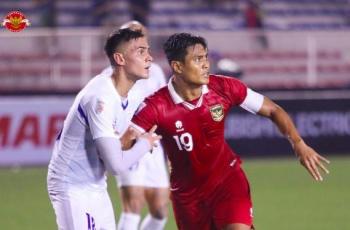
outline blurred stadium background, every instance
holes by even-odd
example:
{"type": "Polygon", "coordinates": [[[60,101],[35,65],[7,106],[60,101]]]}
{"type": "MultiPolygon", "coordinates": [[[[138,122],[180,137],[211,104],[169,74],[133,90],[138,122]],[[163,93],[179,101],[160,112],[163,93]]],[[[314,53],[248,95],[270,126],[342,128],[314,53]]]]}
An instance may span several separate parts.
{"type": "MultiPolygon", "coordinates": [[[[104,39],[112,30],[127,21],[135,18],[144,22],[149,28],[153,56],[169,76],[169,69],[161,49],[162,41],[174,32],[190,32],[200,34],[208,40],[213,73],[233,74],[238,76],[252,88],[274,99],[290,113],[302,135],[314,148],[331,160],[331,173],[323,183],[314,183],[304,170],[299,166],[289,146],[270,122],[236,110],[231,112],[226,121],[226,136],[228,141],[245,160],[244,166],[250,179],[255,207],[255,224],[257,229],[266,230],[286,229],[303,230],[350,229],[350,185],[348,177],[350,169],[350,0],[264,0],[258,1],[236,0],[58,0],[0,0],[0,20],[4,19],[9,12],[17,10],[23,13],[32,24],[19,33],[11,32],[0,26],[0,223],[1,229],[55,229],[55,219],[46,191],[46,167],[50,157],[52,144],[76,92],[92,77],[109,64],[103,53],[104,39]]],[[[109,186],[118,216],[120,207],[114,181],[110,180],[109,186]]],[[[176,229],[172,216],[166,229],[176,229]]]]}

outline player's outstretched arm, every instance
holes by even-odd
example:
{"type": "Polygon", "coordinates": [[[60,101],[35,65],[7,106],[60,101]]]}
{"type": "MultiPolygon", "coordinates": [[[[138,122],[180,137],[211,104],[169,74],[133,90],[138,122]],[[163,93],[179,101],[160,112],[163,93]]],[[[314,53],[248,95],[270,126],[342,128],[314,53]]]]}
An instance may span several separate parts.
{"type": "Polygon", "coordinates": [[[157,129],[157,125],[154,125],[149,131],[149,132],[142,133],[142,132],[136,129],[131,126],[128,127],[127,132],[126,130],[120,139],[120,140],[122,147],[123,150],[127,150],[129,149],[135,144],[136,138],[144,138],[149,139],[150,142],[152,142],[152,147],[157,147],[158,140],[161,139],[161,136],[155,134],[155,130],[157,129]],[[160,137],[160,138],[155,141],[153,140],[155,136],[160,137]]]}
{"type": "Polygon", "coordinates": [[[280,131],[290,142],[295,153],[299,159],[300,162],[307,170],[316,181],[322,181],[323,179],[320,171],[323,170],[326,174],[330,173],[323,163],[329,164],[330,162],[319,154],[313,149],[304,142],[297,130],[289,115],[279,106],[268,98],[264,96],[264,101],[262,106],[259,111],[258,114],[268,118],[277,126],[280,131]]]}
{"type": "Polygon", "coordinates": [[[127,150],[131,148],[135,143],[136,142],[136,138],[142,134],[137,130],[130,126],[129,126],[127,130],[124,133],[120,139],[121,144],[122,146],[122,150],[127,150]]]}
{"type": "Polygon", "coordinates": [[[163,137],[161,135],[157,135],[155,132],[156,128],[157,130],[157,125],[153,125],[153,127],[147,132],[141,134],[140,132],[136,131],[139,135],[138,134],[138,138],[143,138],[149,141],[151,145],[151,149],[158,146],[158,144],[159,140],[163,137]]]}
{"type": "Polygon", "coordinates": [[[156,126],[154,126],[150,131],[143,134],[138,137],[136,142],[131,149],[124,151],[122,149],[121,143],[119,139],[111,137],[106,137],[96,138],[95,142],[98,152],[106,167],[107,171],[114,175],[126,170],[134,164],[143,156],[152,149],[155,144],[162,138],[154,133],[156,126]]]}

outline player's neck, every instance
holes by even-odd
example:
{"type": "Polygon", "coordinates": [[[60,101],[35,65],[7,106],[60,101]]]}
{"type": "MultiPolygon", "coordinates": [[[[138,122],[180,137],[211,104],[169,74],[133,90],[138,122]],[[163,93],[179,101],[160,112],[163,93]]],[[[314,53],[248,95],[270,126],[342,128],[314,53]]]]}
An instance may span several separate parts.
{"type": "Polygon", "coordinates": [[[190,85],[180,79],[182,78],[177,78],[175,77],[172,82],[172,83],[177,94],[186,101],[192,101],[200,97],[202,93],[202,86],[200,85],[190,85]]]}
{"type": "Polygon", "coordinates": [[[127,97],[128,93],[131,88],[135,83],[135,81],[133,81],[126,77],[126,75],[122,72],[115,69],[112,75],[112,80],[113,84],[119,95],[123,97],[127,97]]]}

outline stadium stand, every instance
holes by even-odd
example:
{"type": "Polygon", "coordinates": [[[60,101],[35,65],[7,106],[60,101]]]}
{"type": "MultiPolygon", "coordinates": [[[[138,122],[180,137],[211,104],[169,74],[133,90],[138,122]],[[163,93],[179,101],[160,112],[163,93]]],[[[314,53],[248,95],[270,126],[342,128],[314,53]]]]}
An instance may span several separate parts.
{"type": "MultiPolygon", "coordinates": [[[[203,0],[192,1],[182,0],[175,1],[169,0],[154,0],[152,3],[152,8],[149,28],[154,29],[212,29],[227,30],[244,29],[243,13],[246,1],[210,1],[214,4],[209,4],[203,0]]],[[[265,27],[269,29],[287,30],[292,29],[334,29],[349,28],[350,24],[350,3],[346,0],[298,0],[294,1],[290,0],[267,0],[261,2],[261,6],[265,20],[265,27]]],[[[64,0],[56,1],[57,15],[57,25],[60,27],[83,26],[91,26],[93,7],[93,1],[85,0],[78,0],[74,1],[64,0]]],[[[42,26],[42,12],[46,10],[48,4],[32,1],[19,1],[3,0],[0,9],[0,13],[3,15],[15,9],[21,9],[32,20],[33,26],[42,26]]],[[[128,4],[127,0],[119,0],[117,1],[107,1],[105,8],[103,9],[108,17],[105,18],[105,24],[112,24],[109,22],[122,22],[129,19],[128,4]]]]}
{"type": "MultiPolygon", "coordinates": [[[[153,0],[149,26],[154,44],[159,45],[154,47],[153,56],[166,68],[168,64],[164,61],[159,44],[168,33],[183,31],[196,31],[208,39],[214,71],[216,62],[224,58],[228,58],[237,62],[243,71],[243,79],[253,87],[265,89],[284,88],[309,88],[350,87],[350,78],[349,35],[350,23],[350,3],[346,0],[270,0],[262,1],[261,8],[264,15],[264,31],[246,31],[243,13],[246,1],[209,1],[200,0],[194,1],[180,0],[176,1],[166,0],[153,0]],[[268,41],[268,47],[259,47],[256,42],[262,32],[268,41]]],[[[0,31],[0,41],[8,46],[2,48],[0,55],[0,74],[1,80],[0,91],[7,93],[26,91],[70,92],[78,89],[92,76],[97,73],[108,64],[102,52],[102,38],[113,26],[118,25],[130,19],[127,0],[109,1],[104,9],[106,14],[101,23],[104,27],[93,27],[92,1],[84,0],[71,1],[67,0],[56,1],[55,13],[50,16],[57,16],[53,25],[45,23],[50,9],[45,1],[17,1],[3,0],[0,6],[0,15],[4,15],[13,10],[20,10],[29,18],[32,25],[21,34],[12,34],[6,31],[0,31]],[[41,27],[56,26],[55,30],[46,30],[41,27]]]]}

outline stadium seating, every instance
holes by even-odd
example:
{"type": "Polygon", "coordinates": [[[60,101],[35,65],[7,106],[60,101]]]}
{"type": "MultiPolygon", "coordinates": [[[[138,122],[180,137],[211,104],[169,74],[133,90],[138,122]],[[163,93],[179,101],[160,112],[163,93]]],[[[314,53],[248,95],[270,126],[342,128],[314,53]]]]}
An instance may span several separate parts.
{"type": "MultiPolygon", "coordinates": [[[[346,50],[342,50],[349,39],[343,38],[342,42],[337,41],[340,37],[349,35],[336,35],[326,38],[327,31],[336,31],[340,32],[349,28],[350,7],[347,0],[269,0],[263,1],[262,7],[265,17],[266,38],[270,42],[269,47],[261,48],[254,47],[254,35],[245,34],[242,12],[245,2],[237,1],[221,1],[216,5],[207,4],[200,0],[194,1],[180,0],[176,1],[168,0],[154,0],[149,21],[149,26],[153,39],[159,44],[158,38],[166,35],[166,31],[197,31],[208,37],[213,63],[213,71],[216,71],[215,63],[224,57],[236,61],[244,71],[243,80],[253,87],[260,88],[338,87],[350,87],[350,62],[346,50]],[[310,63],[310,50],[303,44],[308,42],[306,35],[297,31],[308,31],[311,37],[319,38],[321,44],[313,54],[315,63],[310,63]],[[297,36],[291,48],[291,42],[287,42],[288,35],[280,37],[280,31],[294,31],[291,36],[297,36]],[[216,42],[219,37],[225,37],[226,31],[234,31],[230,38],[238,36],[238,39],[232,39],[216,42]],[[313,82],[311,74],[317,74],[317,82],[313,82]],[[218,33],[210,37],[206,31],[213,31],[218,33]],[[229,40],[233,46],[229,49],[225,46],[229,40]],[[240,33],[244,33],[243,37],[239,37],[240,33]]],[[[84,58],[79,48],[83,38],[60,37],[59,52],[53,52],[46,48],[39,35],[36,41],[26,41],[27,45],[21,48],[27,52],[23,52],[19,47],[16,53],[13,49],[4,49],[0,54],[0,62],[1,92],[30,91],[76,91],[88,79],[85,75],[92,76],[97,73],[108,64],[102,52],[101,38],[97,39],[91,34],[93,46],[89,54],[90,67],[84,73],[84,58]],[[66,38],[75,41],[67,43],[66,38]]],[[[85,0],[79,0],[73,1],[63,0],[57,2],[57,28],[85,27],[91,29],[91,1],[85,0]]],[[[0,13],[3,15],[15,9],[20,9],[30,20],[32,28],[38,28],[45,25],[42,12],[46,5],[38,5],[33,1],[17,1],[3,0],[0,6],[0,13]]],[[[111,1],[110,12],[105,19],[105,24],[117,25],[130,19],[127,0],[111,1]]],[[[159,47],[153,54],[163,67],[167,70],[167,64],[159,47]]],[[[0,40],[5,43],[12,42],[11,47],[19,43],[13,39],[2,40],[8,37],[2,38],[0,32],[0,40]]],[[[106,31],[98,31],[94,30],[100,37],[106,31]]]]}
{"type": "MultiPolygon", "coordinates": [[[[235,30],[244,28],[243,10],[245,6],[243,1],[217,1],[217,4],[210,5],[204,0],[191,1],[183,0],[174,1],[170,0],[152,0],[152,9],[149,20],[151,29],[200,29],[223,30],[235,30]]],[[[282,30],[299,29],[303,30],[316,29],[338,29],[349,28],[350,23],[350,3],[346,0],[298,0],[294,1],[290,0],[268,0],[262,2],[261,9],[262,7],[264,18],[264,25],[269,29],[282,30]]],[[[84,26],[90,26],[93,20],[92,13],[92,1],[86,0],[80,0],[72,1],[66,0],[56,1],[57,13],[57,22],[59,27],[84,26]]],[[[20,9],[31,19],[33,26],[41,26],[44,24],[42,11],[44,13],[46,5],[35,3],[35,1],[19,1],[3,0],[0,6],[0,13],[4,15],[8,12],[15,9],[20,9]]],[[[120,0],[116,1],[110,1],[110,5],[105,9],[106,16],[104,19],[104,24],[111,24],[112,21],[117,24],[130,19],[127,0],[120,0]]]]}

